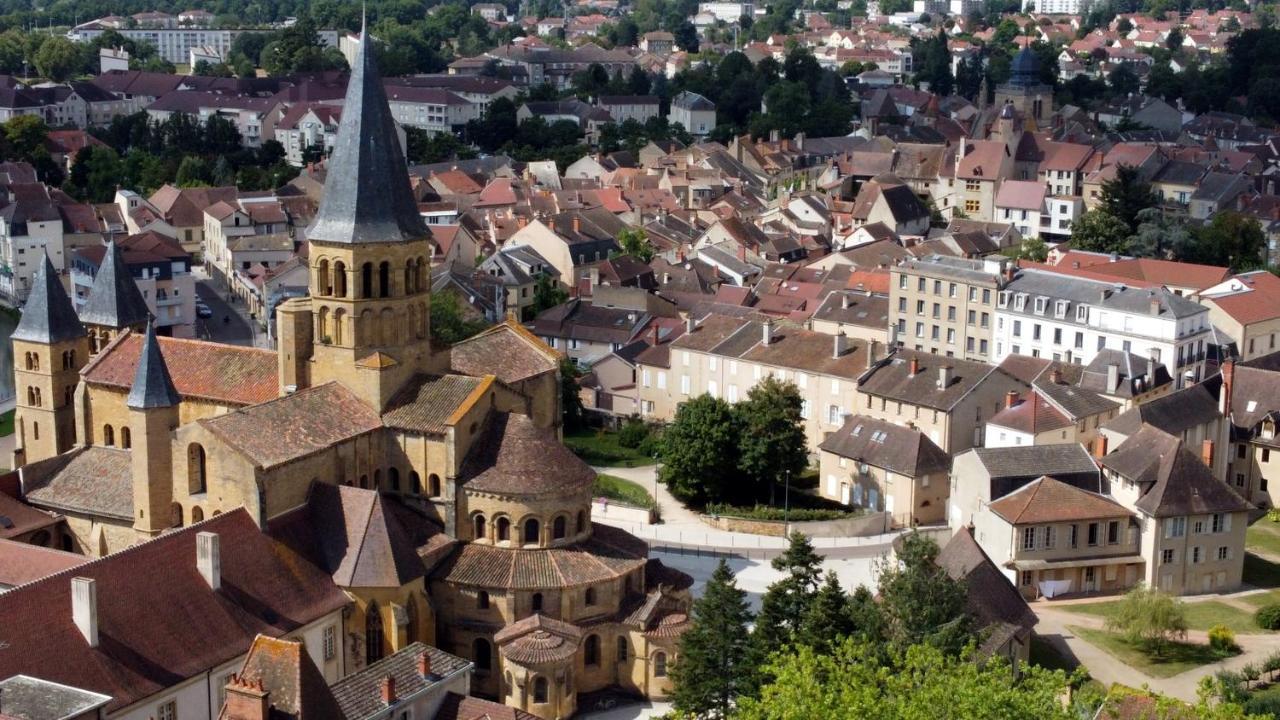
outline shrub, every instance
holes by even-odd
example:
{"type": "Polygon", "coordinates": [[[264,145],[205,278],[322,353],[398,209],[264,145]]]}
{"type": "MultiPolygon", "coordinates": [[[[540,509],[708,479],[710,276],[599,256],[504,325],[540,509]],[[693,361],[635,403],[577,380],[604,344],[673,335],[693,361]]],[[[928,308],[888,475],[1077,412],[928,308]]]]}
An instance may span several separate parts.
{"type": "Polygon", "coordinates": [[[793,522],[837,520],[857,516],[857,511],[804,508],[793,508],[784,512],[784,508],[759,505],[748,507],[711,503],[704,508],[707,515],[734,517],[756,520],[773,521],[781,521],[785,520],[793,522]]]}
{"type": "Polygon", "coordinates": [[[1248,696],[1242,686],[1244,679],[1240,673],[1228,670],[1219,670],[1214,676],[1215,683],[1218,697],[1222,702],[1239,703],[1243,702],[1248,696]]]}
{"type": "Polygon", "coordinates": [[[1106,620],[1107,629],[1119,631],[1130,644],[1141,645],[1157,657],[1162,656],[1171,640],[1185,638],[1187,629],[1184,605],[1181,601],[1157,589],[1143,585],[1139,585],[1127,593],[1114,612],[1106,620]]]}
{"type": "Polygon", "coordinates": [[[1280,604],[1271,604],[1260,607],[1255,615],[1255,622],[1260,628],[1268,630],[1276,630],[1280,629],[1280,604]]]}
{"type": "Polygon", "coordinates": [[[1280,508],[1273,508],[1267,511],[1267,517],[1271,522],[1280,523],[1280,508]]]}
{"type": "Polygon", "coordinates": [[[618,444],[622,447],[632,449],[638,448],[643,444],[650,434],[650,429],[645,423],[639,420],[632,419],[625,422],[621,428],[618,435],[618,444]]]}
{"type": "Polygon", "coordinates": [[[1274,681],[1274,673],[1280,669],[1280,651],[1276,651],[1266,658],[1261,669],[1268,674],[1269,681],[1274,681]]]}
{"type": "Polygon", "coordinates": [[[1219,624],[1212,627],[1208,630],[1209,645],[1216,652],[1223,655],[1230,654],[1236,649],[1235,636],[1234,632],[1227,626],[1219,624]]]}
{"type": "Polygon", "coordinates": [[[1260,679],[1261,673],[1257,665],[1251,663],[1243,666],[1240,673],[1246,682],[1246,689],[1253,683],[1260,679]]]}

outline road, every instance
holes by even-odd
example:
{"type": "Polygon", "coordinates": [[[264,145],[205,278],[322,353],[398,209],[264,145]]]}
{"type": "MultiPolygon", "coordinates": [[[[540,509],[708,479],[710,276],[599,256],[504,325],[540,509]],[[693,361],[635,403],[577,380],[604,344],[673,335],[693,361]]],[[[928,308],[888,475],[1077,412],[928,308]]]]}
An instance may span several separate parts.
{"type": "Polygon", "coordinates": [[[243,309],[243,305],[229,303],[220,292],[215,289],[213,282],[207,279],[198,279],[196,285],[197,296],[213,311],[213,317],[206,319],[197,318],[196,327],[197,337],[220,343],[247,346],[254,346],[255,336],[260,334],[255,332],[243,309]],[[229,322],[224,322],[224,318],[229,318],[229,322]]]}

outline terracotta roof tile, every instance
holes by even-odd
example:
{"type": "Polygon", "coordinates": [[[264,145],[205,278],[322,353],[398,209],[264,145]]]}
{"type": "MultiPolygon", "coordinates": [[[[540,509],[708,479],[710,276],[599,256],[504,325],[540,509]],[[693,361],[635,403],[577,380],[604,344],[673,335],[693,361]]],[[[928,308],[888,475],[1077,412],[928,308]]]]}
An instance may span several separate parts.
{"type": "Polygon", "coordinates": [[[89,561],[87,557],[50,548],[9,540],[0,540],[0,589],[22,585],[83,564],[89,561]]]}
{"type": "Polygon", "coordinates": [[[55,524],[59,521],[59,517],[55,514],[37,509],[26,504],[0,490],[0,539],[6,539],[34,532],[55,524]]]}
{"type": "MultiPolygon", "coordinates": [[[[386,705],[382,700],[378,685],[384,677],[394,677],[397,697],[409,698],[469,667],[471,662],[420,642],[415,642],[397,652],[345,677],[331,687],[333,697],[341,708],[341,714],[332,717],[352,719],[377,717],[386,711],[386,705]],[[418,672],[418,657],[424,654],[428,657],[431,672],[425,676],[418,672]]],[[[320,720],[329,716],[313,716],[320,720]]]]}
{"type": "Polygon", "coordinates": [[[486,386],[486,379],[455,375],[434,376],[418,375],[394,396],[382,416],[383,422],[389,427],[430,434],[442,434],[450,424],[451,418],[462,408],[469,405],[469,400],[486,386]]]}
{"type": "MultiPolygon", "coordinates": [[[[198,340],[159,337],[160,349],[178,392],[185,398],[203,399],[238,406],[262,403],[278,397],[277,357],[274,351],[240,347],[198,340]]],[[[82,370],[82,376],[87,383],[115,388],[126,392],[132,386],[141,352],[143,335],[130,332],[123,335],[105,349],[82,370]]]]}
{"type": "Polygon", "coordinates": [[[1044,476],[991,503],[990,509],[1011,524],[1034,524],[1056,522],[1067,522],[1131,516],[1129,511],[1106,496],[1090,492],[1061,482],[1051,477],[1044,476]]]}
{"type": "Polygon", "coordinates": [[[518,324],[508,321],[488,329],[477,335],[453,345],[451,349],[451,368],[456,372],[473,376],[493,375],[503,382],[511,384],[552,371],[559,367],[559,355],[538,338],[518,324]]]}
{"type": "Polygon", "coordinates": [[[30,464],[21,469],[25,496],[28,501],[37,506],[75,513],[109,517],[132,522],[134,505],[130,451],[100,446],[84,446],[48,459],[30,464]]]}
{"type": "MultiPolygon", "coordinates": [[[[344,717],[322,674],[311,659],[302,642],[258,635],[251,646],[247,657],[236,675],[241,682],[259,683],[268,694],[271,720],[287,718],[297,720],[344,717]]],[[[219,720],[238,720],[237,716],[229,714],[225,704],[219,715],[219,720]]]]}
{"type": "Polygon", "coordinates": [[[590,538],[583,542],[560,548],[523,550],[476,544],[465,544],[431,576],[437,581],[466,586],[509,589],[558,589],[618,578],[646,563],[647,544],[624,531],[595,523],[590,538]]]}
{"type": "Polygon", "coordinates": [[[464,696],[450,691],[435,714],[435,720],[537,720],[537,716],[524,711],[472,696],[464,696]]]}
{"type": "Polygon", "coordinates": [[[512,413],[493,413],[483,434],[472,447],[459,475],[467,491],[513,495],[560,495],[586,492],[595,481],[595,473],[591,468],[564,446],[552,432],[536,427],[528,416],[512,413]]]}

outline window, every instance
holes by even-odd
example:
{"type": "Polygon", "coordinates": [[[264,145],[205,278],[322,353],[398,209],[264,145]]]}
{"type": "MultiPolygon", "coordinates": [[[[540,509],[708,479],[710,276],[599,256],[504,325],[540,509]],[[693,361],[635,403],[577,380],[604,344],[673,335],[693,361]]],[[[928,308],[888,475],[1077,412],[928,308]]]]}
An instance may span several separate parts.
{"type": "Polygon", "coordinates": [[[530,518],[524,522],[523,542],[527,544],[530,543],[538,543],[540,534],[540,522],[535,518],[530,518]]]}
{"type": "Polygon", "coordinates": [[[565,516],[557,516],[553,522],[553,539],[563,539],[567,533],[567,520],[565,516]]]}
{"type": "Polygon", "coordinates": [[[157,707],[156,720],[176,720],[177,714],[176,699],[163,703],[157,707]]]}
{"type": "Polygon", "coordinates": [[[476,602],[477,609],[488,609],[490,606],[490,594],[486,591],[479,591],[477,595],[477,604],[476,602]]]}
{"type": "Polygon", "coordinates": [[[1022,325],[1020,320],[1014,320],[1013,325],[1013,337],[1021,337],[1021,329],[1022,325]]]}
{"type": "Polygon", "coordinates": [[[628,643],[626,637],[622,636],[618,636],[616,643],[616,660],[620,662],[627,661],[629,654],[628,643]]]}
{"type": "Polygon", "coordinates": [[[381,615],[376,602],[369,605],[366,612],[366,663],[372,663],[380,659],[383,655],[383,625],[381,615]]]}
{"type": "Polygon", "coordinates": [[[1098,534],[1099,528],[1098,523],[1090,523],[1088,527],[1087,538],[1087,542],[1088,546],[1096,546],[1098,543],[1098,534]]]}
{"type": "Polygon", "coordinates": [[[544,677],[537,677],[534,682],[533,693],[533,702],[537,704],[546,704],[548,701],[548,680],[544,677]]]}
{"type": "Polygon", "coordinates": [[[1212,515],[1211,524],[1211,532],[1216,533],[1224,532],[1230,529],[1230,516],[1222,513],[1217,513],[1212,515]]]}
{"type": "Polygon", "coordinates": [[[1175,549],[1164,549],[1161,553],[1161,564],[1172,564],[1175,559],[1175,549]]]}
{"type": "Polygon", "coordinates": [[[1078,545],[1078,525],[1074,524],[1070,526],[1069,535],[1069,548],[1076,548],[1078,545]]]}
{"type": "Polygon", "coordinates": [[[488,641],[482,638],[476,638],[473,642],[472,654],[475,666],[478,671],[485,672],[491,670],[492,664],[491,651],[491,647],[488,641]]]}
{"type": "Polygon", "coordinates": [[[681,375],[681,393],[687,396],[690,392],[690,381],[689,376],[685,375],[681,375]]]}
{"type": "Polygon", "coordinates": [[[600,659],[600,640],[598,635],[592,634],[587,637],[584,646],[584,665],[591,666],[599,665],[600,659]]]}
{"type": "Polygon", "coordinates": [[[975,215],[979,213],[981,208],[980,202],[977,200],[965,200],[964,205],[964,210],[966,214],[975,215]]]}
{"type": "Polygon", "coordinates": [[[1232,552],[1230,547],[1226,546],[1219,546],[1217,553],[1217,559],[1221,561],[1222,560],[1228,560],[1232,558],[1232,552]]]}
{"type": "Polygon", "coordinates": [[[841,420],[842,410],[838,405],[830,405],[828,411],[828,424],[840,424],[841,420]]]}
{"type": "Polygon", "coordinates": [[[324,627],[322,641],[323,659],[327,661],[335,659],[337,653],[336,648],[337,627],[333,625],[324,627]]]}
{"type": "Polygon", "coordinates": [[[537,613],[543,611],[543,597],[542,593],[534,593],[531,597],[531,612],[537,613]]]}
{"type": "Polygon", "coordinates": [[[1191,562],[1194,564],[1199,564],[1202,560],[1202,556],[1201,547],[1197,546],[1192,548],[1192,555],[1191,562]]]}
{"type": "Polygon", "coordinates": [[[667,658],[666,654],[662,652],[657,652],[654,657],[654,671],[653,673],[655,677],[666,677],[667,673],[667,658]]]}
{"type": "Polygon", "coordinates": [[[925,315],[925,302],[922,300],[918,300],[916,304],[916,315],[925,315]]]}
{"type": "Polygon", "coordinates": [[[1027,527],[1023,531],[1022,549],[1027,551],[1035,549],[1035,528],[1027,527]]]}
{"type": "Polygon", "coordinates": [[[1034,573],[1031,571],[1022,571],[1020,578],[1020,584],[1023,586],[1029,586],[1033,584],[1034,580],[1034,573]]]}
{"type": "Polygon", "coordinates": [[[1183,537],[1186,532],[1186,517],[1175,517],[1165,520],[1165,538],[1183,537]]]}
{"type": "Polygon", "coordinates": [[[1083,349],[1084,345],[1084,333],[1076,331],[1074,338],[1074,348],[1079,349],[1083,349]]]}
{"type": "Polygon", "coordinates": [[[1119,541],[1119,521],[1110,521],[1108,524],[1108,544],[1117,544],[1119,541]]]}
{"type": "Polygon", "coordinates": [[[588,587],[584,593],[584,602],[586,606],[594,606],[596,603],[596,594],[595,589],[588,587]]]}

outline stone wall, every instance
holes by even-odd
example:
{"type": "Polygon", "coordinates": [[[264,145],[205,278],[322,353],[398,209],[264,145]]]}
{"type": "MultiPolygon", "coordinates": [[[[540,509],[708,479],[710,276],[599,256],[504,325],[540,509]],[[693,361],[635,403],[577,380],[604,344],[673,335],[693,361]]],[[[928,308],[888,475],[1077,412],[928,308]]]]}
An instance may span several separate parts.
{"type": "Polygon", "coordinates": [[[739,517],[698,515],[701,520],[712,527],[723,531],[779,537],[784,537],[793,531],[799,531],[809,537],[862,537],[882,534],[889,531],[890,519],[886,513],[880,512],[835,520],[821,521],[789,522],[751,519],[739,517]]]}

